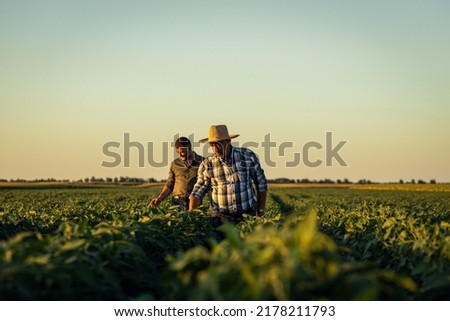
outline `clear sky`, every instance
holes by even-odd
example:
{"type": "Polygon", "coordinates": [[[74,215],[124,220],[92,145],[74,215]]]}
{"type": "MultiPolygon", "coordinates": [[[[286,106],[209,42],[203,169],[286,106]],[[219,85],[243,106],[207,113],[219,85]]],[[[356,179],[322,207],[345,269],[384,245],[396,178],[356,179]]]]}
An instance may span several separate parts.
{"type": "MultiPolygon", "coordinates": [[[[0,178],[10,179],[112,177],[166,178],[173,151],[164,154],[163,145],[172,142],[177,134],[192,137],[195,141],[206,137],[210,124],[227,124],[230,132],[240,134],[235,144],[253,143],[269,178],[349,179],[354,181],[364,178],[376,181],[391,181],[419,179],[450,183],[450,2],[434,0],[326,1],[317,0],[303,1],[168,0],[162,1],[138,0],[46,0],[34,1],[0,0],[0,178]],[[144,167],[139,165],[139,147],[126,148],[126,138],[143,146],[144,167]],[[261,146],[269,134],[272,148],[261,146]],[[120,156],[120,165],[113,167],[101,166],[113,163],[120,156]],[[103,146],[109,142],[115,142],[105,151],[103,146]],[[125,166],[126,153],[131,164],[125,166]],[[294,161],[297,154],[301,156],[298,164],[294,161]],[[347,166],[338,164],[338,156],[347,166]],[[327,132],[333,137],[327,141],[327,132]]],[[[194,149],[205,156],[209,151],[200,144],[194,149]]]]}

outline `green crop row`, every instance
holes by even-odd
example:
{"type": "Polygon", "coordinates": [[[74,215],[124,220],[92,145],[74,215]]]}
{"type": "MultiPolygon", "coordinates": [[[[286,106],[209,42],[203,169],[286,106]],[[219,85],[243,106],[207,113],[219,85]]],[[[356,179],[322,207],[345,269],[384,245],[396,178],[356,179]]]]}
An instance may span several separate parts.
{"type": "Polygon", "coordinates": [[[291,203],[291,208],[301,208],[307,205],[314,205],[318,211],[320,230],[330,236],[344,248],[345,255],[350,259],[362,262],[373,262],[380,268],[393,270],[401,274],[409,276],[416,281],[420,289],[416,297],[423,299],[448,299],[450,291],[450,193],[399,191],[336,190],[323,190],[311,191],[305,195],[305,190],[273,190],[273,197],[280,203],[291,203]]]}
{"type": "Polygon", "coordinates": [[[267,214],[263,217],[248,217],[236,226],[225,225],[220,228],[226,236],[222,242],[217,242],[217,232],[211,226],[206,207],[192,212],[180,212],[164,203],[157,210],[148,206],[149,199],[158,190],[130,188],[2,190],[0,196],[0,300],[129,300],[134,299],[175,300],[382,300],[449,299],[449,222],[450,204],[448,194],[439,192],[373,191],[341,189],[274,189],[269,191],[267,214]]]}

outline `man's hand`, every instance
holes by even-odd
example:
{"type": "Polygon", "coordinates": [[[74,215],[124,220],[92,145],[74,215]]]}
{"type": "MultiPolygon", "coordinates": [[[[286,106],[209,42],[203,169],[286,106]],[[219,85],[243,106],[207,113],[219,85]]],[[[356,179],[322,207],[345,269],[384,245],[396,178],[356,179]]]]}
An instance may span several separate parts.
{"type": "Polygon", "coordinates": [[[200,200],[193,196],[190,196],[189,199],[189,210],[192,210],[199,207],[200,205],[200,200]]]}
{"type": "Polygon", "coordinates": [[[150,206],[155,207],[157,207],[161,202],[160,198],[158,197],[154,198],[150,201],[150,206]]]}

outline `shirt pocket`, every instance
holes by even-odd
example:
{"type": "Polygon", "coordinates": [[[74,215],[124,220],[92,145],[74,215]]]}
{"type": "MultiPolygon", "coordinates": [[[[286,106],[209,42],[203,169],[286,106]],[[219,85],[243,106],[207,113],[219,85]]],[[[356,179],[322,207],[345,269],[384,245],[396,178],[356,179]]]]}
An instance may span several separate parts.
{"type": "Polygon", "coordinates": [[[241,161],[236,163],[236,167],[235,169],[237,181],[241,183],[247,183],[249,180],[249,175],[251,167],[251,163],[252,162],[243,160],[241,161]]]}

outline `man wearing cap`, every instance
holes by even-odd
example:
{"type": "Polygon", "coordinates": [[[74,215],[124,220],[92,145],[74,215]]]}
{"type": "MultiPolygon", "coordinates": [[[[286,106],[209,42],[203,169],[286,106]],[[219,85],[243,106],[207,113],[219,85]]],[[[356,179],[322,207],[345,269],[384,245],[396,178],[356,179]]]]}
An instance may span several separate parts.
{"type": "Polygon", "coordinates": [[[180,156],[171,163],[169,171],[168,179],[159,196],[151,200],[150,205],[154,207],[157,206],[172,193],[171,206],[178,206],[182,209],[187,209],[189,204],[189,196],[196,181],[198,168],[204,158],[192,151],[192,146],[190,140],[185,137],[180,137],[175,142],[175,150],[178,154],[180,156]]]}
{"type": "Polygon", "coordinates": [[[266,201],[267,181],[263,170],[256,154],[248,148],[239,148],[231,145],[231,139],[238,137],[240,135],[230,135],[226,125],[212,125],[209,130],[208,138],[199,141],[203,143],[208,142],[213,152],[213,154],[206,158],[200,165],[198,172],[197,181],[190,196],[190,200],[189,209],[193,209],[198,207],[204,195],[211,189],[211,208],[213,217],[219,218],[223,221],[240,222],[244,213],[261,215],[264,214],[266,201]]]}

